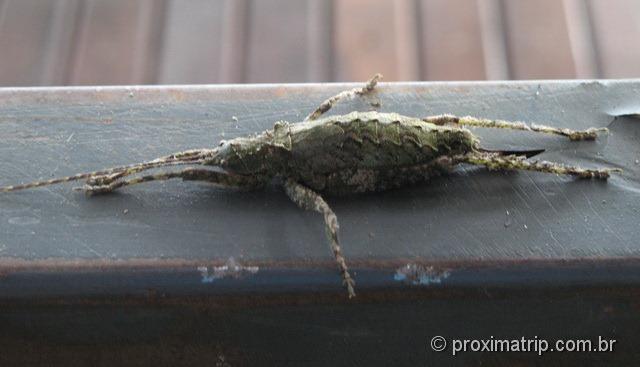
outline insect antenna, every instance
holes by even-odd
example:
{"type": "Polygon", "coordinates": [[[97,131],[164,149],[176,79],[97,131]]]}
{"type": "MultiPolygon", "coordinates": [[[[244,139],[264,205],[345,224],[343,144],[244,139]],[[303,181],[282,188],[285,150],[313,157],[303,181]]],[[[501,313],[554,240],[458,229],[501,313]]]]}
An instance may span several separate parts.
{"type": "Polygon", "coordinates": [[[206,159],[215,155],[216,150],[204,149],[192,150],[177,153],[145,162],[111,168],[56,178],[48,180],[36,181],[23,184],[0,187],[0,192],[10,192],[52,185],[86,179],[97,178],[101,176],[116,175],[119,177],[136,173],[145,170],[165,166],[188,164],[198,164],[203,163],[206,159]]]}

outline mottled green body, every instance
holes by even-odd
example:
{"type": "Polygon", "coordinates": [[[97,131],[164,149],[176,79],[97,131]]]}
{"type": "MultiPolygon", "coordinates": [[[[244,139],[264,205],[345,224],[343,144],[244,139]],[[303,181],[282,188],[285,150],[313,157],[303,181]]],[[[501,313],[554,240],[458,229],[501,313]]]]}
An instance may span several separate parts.
{"type": "Polygon", "coordinates": [[[474,151],[477,144],[476,139],[468,130],[456,127],[441,126],[418,119],[391,113],[365,112],[353,112],[346,115],[334,116],[306,122],[291,124],[284,122],[277,123],[273,128],[253,137],[243,137],[221,143],[218,154],[208,164],[219,166],[232,173],[244,176],[262,177],[266,181],[274,177],[285,177],[300,182],[317,191],[341,194],[381,190],[402,185],[408,181],[416,181],[427,178],[429,171],[425,166],[435,165],[439,158],[465,154],[474,151]]]}

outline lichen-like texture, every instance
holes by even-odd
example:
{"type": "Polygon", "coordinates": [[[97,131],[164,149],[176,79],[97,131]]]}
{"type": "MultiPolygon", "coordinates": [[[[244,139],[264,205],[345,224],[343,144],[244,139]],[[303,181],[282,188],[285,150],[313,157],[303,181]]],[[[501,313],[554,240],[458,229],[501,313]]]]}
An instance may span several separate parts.
{"type": "Polygon", "coordinates": [[[308,122],[291,124],[286,122],[278,122],[272,129],[252,138],[241,138],[222,143],[218,155],[208,163],[240,175],[259,176],[269,179],[275,176],[281,176],[293,179],[317,191],[343,194],[381,190],[402,185],[406,181],[415,181],[431,171],[427,166],[436,164],[438,158],[465,154],[473,151],[477,140],[468,130],[449,126],[439,126],[419,119],[391,113],[365,112],[353,112],[346,115],[328,117],[308,122]],[[407,178],[402,180],[399,176],[407,178]]]}

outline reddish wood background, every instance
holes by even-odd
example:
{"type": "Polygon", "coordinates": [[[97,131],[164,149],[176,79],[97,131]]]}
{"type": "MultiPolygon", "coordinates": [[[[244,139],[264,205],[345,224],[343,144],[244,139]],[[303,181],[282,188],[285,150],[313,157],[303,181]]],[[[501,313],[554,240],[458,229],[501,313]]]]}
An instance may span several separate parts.
{"type": "Polygon", "coordinates": [[[277,82],[360,81],[379,71],[385,74],[385,80],[451,80],[640,77],[640,0],[254,0],[0,0],[0,85],[5,86],[277,82]]]}

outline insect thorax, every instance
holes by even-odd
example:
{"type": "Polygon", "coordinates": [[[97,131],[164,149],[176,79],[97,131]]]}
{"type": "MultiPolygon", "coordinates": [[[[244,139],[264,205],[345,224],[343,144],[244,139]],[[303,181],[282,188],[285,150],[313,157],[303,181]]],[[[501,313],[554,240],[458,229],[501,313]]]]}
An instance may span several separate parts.
{"type": "Polygon", "coordinates": [[[221,166],[239,174],[257,174],[271,176],[284,176],[297,179],[315,189],[323,190],[327,176],[345,172],[386,171],[426,164],[440,157],[466,153],[472,151],[476,143],[475,138],[468,130],[453,127],[439,126],[414,118],[388,113],[366,112],[353,112],[346,115],[334,116],[307,122],[291,124],[284,122],[275,124],[274,128],[252,138],[240,138],[224,143],[221,149],[221,166]]]}

